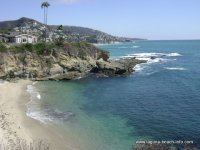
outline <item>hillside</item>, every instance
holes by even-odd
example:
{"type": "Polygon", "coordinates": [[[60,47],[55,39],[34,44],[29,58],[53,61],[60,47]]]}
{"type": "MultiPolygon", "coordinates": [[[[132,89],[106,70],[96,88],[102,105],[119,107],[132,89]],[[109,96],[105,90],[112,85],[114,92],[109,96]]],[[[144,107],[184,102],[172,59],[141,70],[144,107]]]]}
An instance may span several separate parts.
{"type": "Polygon", "coordinates": [[[58,30],[59,25],[50,25],[46,27],[45,25],[44,24],[33,19],[23,17],[17,20],[0,22],[0,33],[6,33],[11,31],[24,33],[28,33],[36,35],[40,38],[44,38],[44,34],[45,28],[47,29],[47,36],[49,41],[53,41],[58,38],[61,37],[65,39],[66,41],[71,42],[77,42],[84,41],[92,43],[103,43],[118,42],[131,41],[138,40],[142,40],[144,39],[132,38],[116,37],[100,31],[88,28],[81,27],[75,26],[64,26],[63,25],[62,30],[58,30]]]}

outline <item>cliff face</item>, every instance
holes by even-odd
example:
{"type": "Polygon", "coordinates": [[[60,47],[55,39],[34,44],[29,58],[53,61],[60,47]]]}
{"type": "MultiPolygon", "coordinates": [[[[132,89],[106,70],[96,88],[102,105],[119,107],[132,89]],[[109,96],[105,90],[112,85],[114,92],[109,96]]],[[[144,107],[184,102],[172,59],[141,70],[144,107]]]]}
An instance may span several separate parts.
{"type": "Polygon", "coordinates": [[[91,46],[86,48],[82,47],[80,48],[74,47],[62,49],[56,49],[46,50],[43,55],[38,55],[38,54],[26,51],[17,53],[11,52],[0,53],[0,78],[9,80],[19,78],[30,78],[36,80],[69,80],[74,79],[88,75],[89,73],[93,73],[103,76],[107,76],[124,75],[129,73],[133,71],[134,66],[139,63],[145,63],[135,59],[122,60],[118,61],[108,61],[109,56],[108,52],[100,50],[95,47],[91,46]]]}

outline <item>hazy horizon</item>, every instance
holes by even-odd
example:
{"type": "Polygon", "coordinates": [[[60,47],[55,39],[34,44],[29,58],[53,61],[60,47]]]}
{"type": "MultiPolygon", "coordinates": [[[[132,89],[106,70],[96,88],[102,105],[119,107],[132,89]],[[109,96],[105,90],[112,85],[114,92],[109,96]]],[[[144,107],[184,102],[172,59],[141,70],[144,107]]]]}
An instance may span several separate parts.
{"type": "MultiPolygon", "coordinates": [[[[152,0],[151,2],[146,0],[137,1],[135,0],[117,1],[111,0],[107,1],[97,0],[48,0],[51,5],[49,8],[48,24],[53,25],[63,25],[78,26],[90,28],[102,31],[112,35],[119,36],[137,38],[142,38],[150,40],[200,40],[200,22],[199,18],[200,10],[198,7],[200,4],[200,0],[187,1],[189,0],[175,0],[177,1],[170,0],[166,1],[152,0]]],[[[7,1],[3,0],[1,3],[2,8],[0,9],[0,13],[5,15],[0,16],[0,21],[13,20],[18,19],[22,17],[26,17],[34,19],[38,21],[43,22],[43,11],[40,6],[43,0],[28,1],[22,0],[14,1],[7,1]]]]}

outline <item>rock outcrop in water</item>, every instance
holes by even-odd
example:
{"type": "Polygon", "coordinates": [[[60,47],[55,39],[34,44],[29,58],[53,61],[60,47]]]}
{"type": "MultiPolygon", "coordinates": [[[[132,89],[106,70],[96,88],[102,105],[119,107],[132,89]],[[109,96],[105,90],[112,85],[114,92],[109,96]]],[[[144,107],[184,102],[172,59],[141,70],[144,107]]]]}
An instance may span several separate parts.
{"type": "Polygon", "coordinates": [[[86,76],[92,73],[98,74],[100,76],[108,76],[125,75],[129,74],[134,71],[133,67],[137,64],[146,62],[132,58],[130,59],[115,60],[109,60],[109,53],[105,51],[99,49],[92,45],[88,46],[89,45],[85,46],[80,46],[82,47],[72,46],[64,48],[58,48],[45,51],[42,55],[32,52],[27,51],[21,52],[0,52],[0,79],[7,79],[7,80],[19,78],[29,78],[35,80],[69,80],[78,78],[86,76]]]}
{"type": "Polygon", "coordinates": [[[95,74],[102,76],[100,75],[108,76],[125,75],[127,75],[134,71],[133,69],[135,65],[142,63],[144,63],[147,61],[143,61],[133,58],[128,58],[130,59],[126,58],[128,59],[112,60],[108,61],[98,60],[96,62],[96,66],[92,68],[93,69],[89,72],[97,73],[95,74]]]}

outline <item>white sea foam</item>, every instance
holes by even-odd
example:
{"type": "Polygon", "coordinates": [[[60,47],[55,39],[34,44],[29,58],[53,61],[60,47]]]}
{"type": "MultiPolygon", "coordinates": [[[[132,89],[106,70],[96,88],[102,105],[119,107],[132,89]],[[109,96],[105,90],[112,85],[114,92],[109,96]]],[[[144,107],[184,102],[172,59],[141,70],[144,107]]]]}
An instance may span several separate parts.
{"type": "Polygon", "coordinates": [[[26,104],[27,110],[26,114],[27,116],[39,121],[42,123],[46,124],[48,122],[56,121],[54,122],[66,120],[71,116],[74,115],[70,112],[61,112],[58,110],[53,109],[50,105],[42,103],[42,106],[41,103],[42,101],[41,96],[36,87],[32,85],[28,85],[27,87],[27,91],[30,95],[30,101],[26,104]]]}
{"type": "Polygon", "coordinates": [[[38,92],[37,97],[39,99],[41,99],[41,96],[38,92]]]}
{"type": "Polygon", "coordinates": [[[165,67],[165,69],[170,70],[178,70],[182,71],[187,70],[186,68],[178,67],[165,67]]]}
{"type": "Polygon", "coordinates": [[[27,91],[31,96],[31,98],[38,97],[36,98],[41,99],[41,95],[40,94],[33,85],[28,85],[27,87],[27,91]]]}
{"type": "Polygon", "coordinates": [[[113,42],[109,43],[100,43],[94,44],[92,45],[99,46],[103,46],[110,45],[114,45],[123,44],[120,42],[113,42]]]}
{"type": "MultiPolygon", "coordinates": [[[[140,60],[146,60],[148,64],[149,63],[157,63],[166,62],[172,60],[171,58],[170,60],[170,57],[175,57],[182,56],[181,54],[177,53],[137,53],[133,54],[130,54],[126,56],[121,57],[124,58],[136,58],[140,60]]],[[[176,59],[173,59],[173,61],[174,60],[176,59]]]]}
{"type": "Polygon", "coordinates": [[[127,55],[125,56],[120,57],[123,59],[124,58],[134,58],[136,56],[127,55]]]}
{"type": "MultiPolygon", "coordinates": [[[[135,58],[140,60],[144,60],[148,62],[147,63],[141,64],[136,65],[133,69],[134,69],[136,73],[137,72],[143,75],[149,75],[156,72],[156,70],[152,68],[151,64],[158,63],[165,63],[169,61],[172,61],[177,60],[173,58],[173,59],[169,57],[177,57],[182,56],[181,54],[177,53],[136,53],[134,54],[130,54],[126,56],[123,57],[126,58],[135,58]]],[[[174,70],[184,70],[184,68],[167,68],[165,69],[174,70]]]]}
{"type": "Polygon", "coordinates": [[[132,46],[132,48],[139,48],[141,46],[132,46]]]}
{"type": "Polygon", "coordinates": [[[174,57],[179,56],[183,56],[181,54],[177,53],[170,53],[165,56],[173,57],[174,55],[174,57]]]}
{"type": "Polygon", "coordinates": [[[139,60],[144,60],[148,62],[146,63],[158,63],[165,62],[169,61],[169,59],[159,58],[152,58],[154,59],[150,58],[140,57],[135,57],[139,60]]]}
{"type": "Polygon", "coordinates": [[[144,76],[152,75],[153,74],[157,72],[157,70],[153,69],[152,68],[150,65],[146,64],[139,64],[137,65],[133,68],[137,74],[144,76]]]}
{"type": "Polygon", "coordinates": [[[164,56],[168,57],[172,57],[183,56],[181,54],[177,53],[136,53],[134,54],[130,54],[131,56],[140,57],[166,57],[164,56]]]}
{"type": "Polygon", "coordinates": [[[121,46],[117,48],[121,49],[125,49],[129,47],[121,46]]]}
{"type": "Polygon", "coordinates": [[[139,72],[143,70],[144,68],[145,70],[145,66],[146,65],[138,64],[133,68],[136,72],[139,72]]]}
{"type": "Polygon", "coordinates": [[[41,111],[40,104],[41,96],[39,92],[37,91],[36,87],[32,86],[34,85],[29,85],[28,84],[26,92],[27,91],[30,95],[30,101],[26,104],[27,110],[26,114],[27,116],[40,121],[40,122],[45,123],[45,119],[46,120],[42,114],[41,111]]]}
{"type": "Polygon", "coordinates": [[[130,54],[131,56],[143,58],[154,57],[160,57],[166,55],[163,53],[137,53],[133,54],[130,54]]]}
{"type": "Polygon", "coordinates": [[[41,113],[43,112],[37,111],[29,111],[31,112],[27,113],[27,116],[39,121],[44,124],[46,124],[48,120],[49,122],[53,121],[51,118],[43,116],[45,115],[41,113]]]}
{"type": "Polygon", "coordinates": [[[38,81],[36,81],[32,83],[34,85],[38,83],[38,81]]]}
{"type": "Polygon", "coordinates": [[[75,80],[80,80],[84,78],[81,76],[74,79],[75,80]]]}

